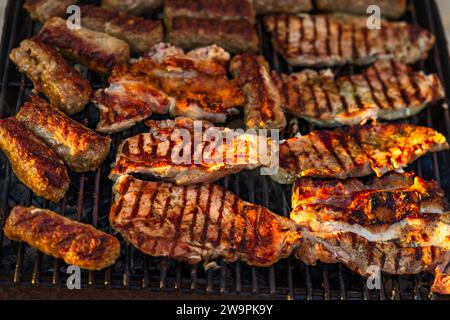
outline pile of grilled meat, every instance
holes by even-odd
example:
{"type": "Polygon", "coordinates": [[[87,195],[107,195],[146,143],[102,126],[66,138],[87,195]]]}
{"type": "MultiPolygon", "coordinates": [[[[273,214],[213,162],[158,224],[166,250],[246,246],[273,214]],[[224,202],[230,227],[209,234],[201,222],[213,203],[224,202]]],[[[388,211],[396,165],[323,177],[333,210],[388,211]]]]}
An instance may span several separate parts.
{"type": "MultiPolygon", "coordinates": [[[[433,129],[410,124],[375,121],[405,119],[445,97],[438,75],[414,71],[409,65],[426,58],[436,39],[428,30],[402,22],[382,20],[382,29],[367,29],[365,17],[333,13],[311,14],[296,12],[312,10],[311,0],[225,0],[164,0],[164,20],[154,21],[135,15],[157,11],[163,1],[127,1],[104,0],[101,7],[81,5],[81,27],[71,28],[63,18],[67,7],[77,1],[33,0],[24,5],[32,17],[43,22],[42,31],[10,52],[10,58],[34,83],[33,95],[16,116],[0,120],[0,147],[9,159],[16,176],[38,196],[56,202],[64,197],[70,183],[68,169],[78,172],[97,170],[109,153],[111,139],[106,135],[126,130],[144,120],[149,130],[121,141],[109,178],[114,181],[114,202],[110,210],[110,224],[127,241],[147,255],[170,257],[193,264],[203,261],[210,267],[218,256],[227,261],[241,260],[253,266],[269,266],[293,253],[305,263],[342,263],[363,276],[369,276],[368,268],[373,265],[390,274],[412,274],[428,270],[437,276],[433,288],[436,292],[450,294],[450,214],[444,195],[438,184],[401,170],[426,153],[448,150],[447,138],[433,129]],[[225,176],[270,165],[259,153],[261,147],[279,150],[279,169],[271,177],[278,183],[293,184],[291,220],[261,206],[247,202],[213,182],[225,176]],[[245,128],[259,132],[264,129],[285,129],[288,116],[299,117],[319,126],[340,128],[319,130],[279,142],[260,135],[231,130],[222,124],[242,113],[245,128]],[[259,41],[255,28],[256,14],[264,14],[264,27],[272,35],[274,47],[289,64],[308,68],[289,75],[272,71],[264,57],[258,54],[259,41]],[[196,125],[229,140],[200,163],[194,154],[208,152],[210,142],[196,143],[196,125]],[[83,110],[90,101],[97,106],[101,117],[95,133],[69,117],[83,110]],[[108,77],[108,86],[93,92],[90,84],[68,61],[108,77]],[[332,69],[317,69],[346,64],[365,66],[364,70],[350,75],[339,75],[332,69]],[[134,173],[153,177],[157,181],[146,181],[136,178],[134,173]],[[175,162],[173,156],[182,150],[183,161],[175,162]],[[166,115],[165,120],[149,119],[153,114],[166,115]],[[187,133],[187,142],[179,132],[187,133]]],[[[44,209],[17,207],[11,211],[3,229],[10,239],[24,241],[45,253],[90,270],[102,269],[114,263],[120,253],[120,242],[112,236],[44,209]]],[[[319,1],[315,2],[321,11],[343,11],[360,15],[372,1],[319,1]]],[[[405,12],[405,1],[378,1],[386,17],[399,17],[405,12]]]]}

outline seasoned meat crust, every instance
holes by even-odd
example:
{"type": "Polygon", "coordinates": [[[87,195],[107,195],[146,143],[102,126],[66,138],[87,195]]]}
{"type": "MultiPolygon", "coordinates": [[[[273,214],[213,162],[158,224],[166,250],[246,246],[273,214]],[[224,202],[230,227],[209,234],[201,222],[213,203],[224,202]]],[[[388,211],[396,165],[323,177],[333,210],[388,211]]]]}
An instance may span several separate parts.
{"type": "Polygon", "coordinates": [[[407,0],[339,0],[340,1],[332,0],[316,0],[316,5],[319,10],[337,12],[342,12],[355,14],[360,15],[367,15],[367,8],[371,5],[375,5],[379,6],[382,15],[391,18],[399,18],[405,14],[407,4],[407,0]]]}
{"type": "Polygon", "coordinates": [[[122,176],[114,187],[116,198],[110,212],[110,223],[127,241],[146,254],[169,257],[192,264],[198,263],[203,260],[207,262],[222,256],[228,263],[239,260],[255,266],[270,266],[282,258],[288,257],[293,249],[297,246],[301,238],[292,221],[271,212],[264,207],[243,201],[236,195],[216,185],[211,184],[180,186],[159,182],[145,182],[129,176],[122,176]]]}
{"type": "Polygon", "coordinates": [[[178,118],[174,120],[149,120],[145,122],[150,128],[150,132],[137,135],[124,140],[118,148],[116,161],[110,175],[111,180],[116,180],[120,175],[138,173],[149,175],[180,185],[198,183],[213,182],[225,176],[239,172],[245,169],[254,169],[262,165],[270,166],[271,145],[266,137],[235,132],[227,128],[214,127],[208,122],[199,122],[186,118],[178,118]],[[202,132],[207,138],[206,129],[213,136],[219,139],[215,141],[217,145],[212,150],[209,141],[201,141],[197,145],[198,133],[195,129],[196,124],[200,124],[202,132]],[[185,150],[192,148],[197,150],[188,154],[185,150]],[[268,150],[268,158],[261,150],[268,150]]]}
{"type": "Polygon", "coordinates": [[[18,179],[22,182],[36,194],[54,202],[56,202],[63,198],[69,187],[70,182],[67,170],[64,164],[52,150],[42,142],[30,131],[15,118],[0,119],[0,147],[9,159],[11,163],[12,168],[18,179]]]}
{"type": "Polygon", "coordinates": [[[272,35],[273,43],[276,49],[291,65],[306,66],[334,66],[347,64],[364,65],[370,64],[377,60],[385,60],[394,59],[400,62],[411,64],[427,57],[429,51],[435,43],[435,36],[428,31],[420,27],[402,22],[390,22],[383,20],[381,29],[367,29],[367,17],[360,17],[341,15],[295,15],[279,14],[266,16],[264,21],[266,28],[272,35]]]}
{"type": "Polygon", "coordinates": [[[99,73],[104,74],[110,71],[115,64],[126,62],[130,59],[130,48],[126,42],[111,36],[104,33],[98,32],[83,28],[73,30],[68,28],[65,20],[57,17],[53,17],[46,22],[37,37],[44,42],[59,49],[63,55],[80,63],[85,65],[90,69],[99,73]]]}
{"type": "Polygon", "coordinates": [[[390,171],[402,169],[421,156],[429,152],[448,150],[449,146],[444,136],[431,128],[423,127],[407,124],[390,124],[369,125],[353,127],[342,129],[314,131],[305,136],[291,138],[280,144],[280,168],[277,174],[272,177],[276,182],[288,184],[294,182],[296,177],[308,177],[345,179],[351,177],[361,177],[374,173],[379,177],[390,171]]]}
{"type": "Polygon", "coordinates": [[[154,45],[163,40],[163,27],[160,21],[145,19],[137,16],[133,16],[123,12],[117,12],[104,8],[91,5],[80,6],[82,15],[81,23],[83,27],[99,32],[103,32],[127,42],[133,52],[146,52],[154,45]]]}
{"type": "Polygon", "coordinates": [[[146,13],[150,13],[160,8],[163,4],[163,0],[102,0],[102,7],[116,11],[122,11],[137,15],[146,13]]]}
{"type": "Polygon", "coordinates": [[[395,120],[413,116],[423,110],[426,106],[444,98],[445,94],[441,81],[436,74],[426,75],[421,71],[414,71],[408,66],[399,62],[387,61],[379,61],[361,73],[337,77],[331,69],[320,71],[309,69],[289,75],[284,74],[278,75],[273,73],[283,100],[283,106],[289,113],[307,120],[317,125],[329,127],[333,126],[362,124],[371,119],[395,120]]]}
{"type": "Polygon", "coordinates": [[[248,54],[236,55],[230,63],[230,72],[239,82],[243,91],[246,96],[246,100],[244,108],[244,120],[247,128],[278,129],[283,129],[286,125],[286,119],[282,109],[282,102],[279,91],[272,79],[269,72],[269,66],[263,56],[248,54]]]}
{"type": "Polygon", "coordinates": [[[55,109],[40,97],[32,96],[32,102],[25,103],[16,116],[18,120],[57,153],[61,159],[63,159],[70,169],[76,172],[83,172],[96,170],[102,164],[109,153],[111,138],[101,136],[55,109]]]}
{"type": "Polygon", "coordinates": [[[32,19],[37,20],[44,22],[53,17],[59,17],[64,18],[66,14],[67,8],[69,6],[78,3],[78,0],[26,0],[24,6],[25,9],[29,12],[32,19]]]}
{"type": "Polygon", "coordinates": [[[12,240],[23,241],[48,255],[62,259],[68,264],[75,265],[88,270],[100,270],[112,265],[116,261],[120,254],[120,243],[115,237],[94,228],[92,225],[84,224],[74,221],[48,210],[41,209],[34,207],[24,208],[26,207],[17,206],[12,209],[4,227],[5,235],[12,240]]]}
{"type": "Polygon", "coordinates": [[[33,82],[35,92],[43,92],[49,99],[52,104],[65,113],[71,115],[80,112],[86,105],[89,102],[92,90],[89,82],[85,79],[73,68],[64,59],[55,49],[35,38],[31,39],[23,40],[18,48],[12,50],[10,54],[11,60],[16,64],[20,71],[26,74],[33,82]]]}
{"type": "Polygon", "coordinates": [[[247,20],[254,25],[256,15],[253,6],[252,0],[166,0],[164,8],[164,17],[166,24],[170,29],[170,23],[173,18],[184,17],[206,19],[237,20],[242,19],[247,20]]]}
{"type": "Polygon", "coordinates": [[[235,20],[206,19],[183,17],[179,17],[172,20],[172,27],[168,34],[168,42],[172,44],[186,49],[190,49],[215,44],[220,46],[232,53],[253,52],[258,51],[258,45],[259,41],[254,25],[245,19],[235,20]]]}
{"type": "Polygon", "coordinates": [[[313,5],[312,0],[253,0],[254,6],[257,13],[261,14],[281,12],[287,13],[291,13],[304,12],[310,11],[313,9],[313,5]]]}

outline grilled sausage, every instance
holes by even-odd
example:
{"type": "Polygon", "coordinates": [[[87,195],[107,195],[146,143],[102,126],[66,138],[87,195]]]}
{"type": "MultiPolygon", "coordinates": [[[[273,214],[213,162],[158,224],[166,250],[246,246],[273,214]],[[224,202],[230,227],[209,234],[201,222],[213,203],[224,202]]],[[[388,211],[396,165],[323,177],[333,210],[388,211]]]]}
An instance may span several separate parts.
{"type": "Polygon", "coordinates": [[[256,12],[261,14],[278,12],[293,13],[309,11],[313,10],[312,0],[255,0],[253,1],[255,8],[256,12]]]}
{"type": "Polygon", "coordinates": [[[16,116],[18,120],[57,153],[61,159],[63,159],[70,169],[76,172],[95,171],[103,162],[109,153],[111,139],[97,134],[91,130],[68,117],[64,114],[50,105],[42,98],[34,96],[31,103],[25,103],[24,105],[16,116]]]}
{"type": "Polygon", "coordinates": [[[122,11],[138,15],[145,13],[149,13],[160,8],[163,4],[163,0],[102,0],[102,7],[110,9],[116,11],[122,11]]]}
{"type": "Polygon", "coordinates": [[[52,104],[65,113],[71,115],[81,111],[89,101],[92,91],[89,82],[85,79],[73,68],[64,59],[54,48],[36,39],[28,39],[21,42],[21,46],[11,51],[10,56],[11,60],[16,64],[20,71],[25,73],[33,82],[35,91],[38,92],[42,91],[49,99],[52,104]]]}
{"type": "Polygon", "coordinates": [[[69,187],[70,182],[67,170],[64,164],[50,148],[42,142],[29,130],[24,126],[15,118],[0,119],[0,147],[9,159],[13,170],[20,181],[21,181],[35,193],[38,195],[55,202],[63,198],[69,187]]]}
{"type": "Polygon", "coordinates": [[[256,52],[258,49],[258,37],[254,25],[245,19],[235,20],[206,19],[183,17],[173,18],[171,25],[172,27],[168,34],[168,43],[188,49],[216,44],[233,53],[247,52],[256,52]]]}
{"type": "Polygon", "coordinates": [[[404,15],[406,10],[407,0],[355,0],[338,0],[340,1],[332,0],[316,0],[316,5],[318,9],[325,11],[339,12],[350,13],[354,14],[363,15],[367,14],[367,8],[371,5],[376,5],[380,7],[380,11],[383,16],[390,18],[399,18],[404,15]]]}
{"type": "Polygon", "coordinates": [[[30,13],[32,19],[38,20],[44,22],[52,17],[63,17],[66,15],[67,7],[71,5],[76,4],[79,0],[25,0],[24,8],[30,13]]]}
{"type": "Polygon", "coordinates": [[[161,22],[150,20],[135,16],[130,15],[124,12],[115,12],[111,10],[91,5],[80,6],[82,15],[81,23],[83,27],[99,32],[103,32],[127,42],[133,52],[146,52],[154,45],[163,40],[163,27],[161,22]]]}
{"type": "Polygon", "coordinates": [[[122,62],[127,62],[130,58],[130,49],[128,45],[125,41],[118,39],[106,34],[82,28],[78,29],[68,29],[65,19],[54,17],[47,21],[37,37],[41,40],[59,49],[63,55],[80,63],[85,65],[90,69],[99,73],[104,74],[110,71],[115,64],[122,62]]]}
{"type": "Polygon", "coordinates": [[[80,223],[69,219],[51,211],[34,207],[28,207],[16,206],[12,210],[7,220],[4,228],[5,234],[9,239],[14,240],[23,241],[48,255],[58,258],[62,258],[66,263],[76,265],[82,268],[90,270],[100,270],[112,265],[116,260],[120,253],[120,242],[114,237],[96,229],[91,225],[80,223]]]}

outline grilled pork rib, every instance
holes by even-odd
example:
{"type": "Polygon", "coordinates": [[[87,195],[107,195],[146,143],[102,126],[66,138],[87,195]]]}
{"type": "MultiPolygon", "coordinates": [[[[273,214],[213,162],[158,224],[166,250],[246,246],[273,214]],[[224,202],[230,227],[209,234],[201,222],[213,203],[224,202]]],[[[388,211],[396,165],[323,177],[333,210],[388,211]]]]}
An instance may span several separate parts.
{"type": "Polygon", "coordinates": [[[286,184],[293,183],[296,177],[336,178],[341,179],[352,177],[360,177],[374,173],[379,177],[390,171],[402,169],[415,160],[428,152],[436,152],[444,150],[448,150],[449,146],[444,136],[433,129],[407,124],[398,124],[391,123],[385,124],[369,125],[331,130],[314,131],[305,136],[291,138],[280,144],[280,168],[278,173],[272,177],[277,182],[286,184]]]}
{"type": "Polygon", "coordinates": [[[12,50],[10,54],[10,58],[17,66],[20,71],[25,73],[32,81],[34,85],[34,91],[38,92],[42,91],[49,99],[52,104],[59,109],[67,114],[71,115],[81,111],[89,101],[92,91],[90,83],[85,79],[73,68],[69,65],[56,49],[34,38],[23,40],[18,48],[12,50]]]}
{"type": "Polygon", "coordinates": [[[289,75],[284,74],[280,76],[274,75],[282,97],[284,107],[289,113],[307,120],[319,126],[355,125],[363,123],[370,119],[394,120],[414,116],[428,105],[441,99],[445,96],[443,87],[439,78],[436,74],[426,75],[421,71],[415,72],[408,66],[398,62],[379,61],[361,73],[338,77],[329,69],[323,71],[307,70],[289,75]]]}
{"type": "Polygon", "coordinates": [[[366,65],[378,60],[392,59],[409,64],[425,58],[435,42],[435,37],[425,29],[402,22],[390,22],[383,20],[381,29],[368,29],[367,24],[367,18],[342,15],[291,15],[282,14],[267,16],[265,20],[266,29],[272,33],[274,46],[290,64],[304,66],[333,66],[347,64],[366,65]]]}
{"type": "Polygon", "coordinates": [[[263,56],[248,54],[236,55],[230,63],[230,71],[236,80],[237,78],[246,97],[244,109],[244,120],[247,128],[283,129],[286,125],[286,119],[282,109],[282,100],[278,89],[271,78],[268,64],[265,60],[263,56]]]}
{"type": "Polygon", "coordinates": [[[115,180],[121,175],[135,173],[147,174],[180,185],[211,182],[246,169],[253,169],[262,165],[270,166],[272,148],[271,143],[263,136],[234,132],[230,129],[215,127],[205,122],[199,122],[201,131],[199,135],[195,130],[195,122],[187,118],[179,118],[175,120],[166,120],[160,121],[150,120],[145,123],[150,127],[150,133],[143,133],[129,138],[123,141],[118,148],[116,161],[110,175],[111,179],[115,180]],[[214,140],[217,135],[219,140],[214,140]]]}
{"type": "MultiPolygon", "coordinates": [[[[370,266],[379,266],[382,271],[394,274],[413,274],[423,271],[434,272],[436,267],[441,267],[450,256],[450,213],[446,212],[448,206],[444,198],[444,194],[435,181],[426,181],[412,173],[397,174],[393,173],[380,178],[375,178],[365,184],[359,179],[337,180],[316,180],[305,178],[297,180],[293,190],[291,219],[296,222],[305,238],[296,255],[307,264],[315,264],[317,260],[329,263],[343,262],[352,269],[364,276],[370,276],[370,266]]],[[[439,286],[442,290],[444,277],[440,277],[439,286]]],[[[450,294],[450,285],[446,289],[450,294]]]]}
{"type": "Polygon", "coordinates": [[[72,171],[79,172],[94,171],[101,165],[109,153],[111,139],[108,137],[101,136],[57,110],[50,105],[43,99],[37,96],[32,96],[32,103],[25,103],[16,116],[16,118],[36,136],[49,146],[67,165],[72,171]]]}
{"type": "Polygon", "coordinates": [[[130,15],[124,12],[115,12],[111,10],[91,5],[80,6],[82,16],[81,23],[83,27],[96,31],[105,33],[123,40],[127,42],[133,52],[146,52],[154,45],[163,40],[163,27],[161,22],[130,15]]]}
{"type": "Polygon", "coordinates": [[[120,243],[116,238],[110,235],[96,229],[91,225],[84,224],[74,221],[48,210],[31,207],[27,208],[19,206],[15,206],[12,210],[5,224],[5,234],[9,239],[14,240],[23,241],[48,255],[58,258],[62,258],[66,263],[75,265],[88,270],[100,270],[112,265],[116,261],[120,254],[120,243]]]}
{"type": "Polygon", "coordinates": [[[22,182],[36,194],[54,202],[61,200],[69,188],[70,181],[67,169],[64,164],[52,150],[42,142],[29,130],[24,126],[14,117],[3,119],[0,120],[0,147],[6,155],[10,161],[12,168],[18,179],[22,182]]]}
{"type": "Polygon", "coordinates": [[[240,260],[255,266],[270,266],[282,258],[287,257],[298,244],[301,237],[292,221],[271,212],[264,207],[243,201],[236,195],[214,184],[202,184],[186,186],[176,186],[168,183],[156,182],[145,182],[129,176],[121,176],[114,187],[116,198],[110,212],[110,223],[127,241],[146,254],[169,257],[193,264],[222,257],[228,262],[240,260]]]}
{"type": "Polygon", "coordinates": [[[126,42],[101,32],[98,32],[83,28],[77,29],[69,29],[65,19],[54,17],[47,20],[37,37],[44,42],[59,49],[64,56],[77,62],[87,66],[89,69],[102,74],[106,74],[112,69],[115,64],[127,62],[130,58],[130,48],[126,42]]]}
{"type": "Polygon", "coordinates": [[[391,18],[399,18],[404,15],[407,5],[407,0],[378,0],[375,2],[372,0],[360,0],[356,1],[352,0],[316,0],[316,5],[319,10],[323,11],[338,12],[342,12],[349,13],[357,15],[366,15],[368,7],[375,4],[380,7],[380,12],[383,16],[391,18]]]}

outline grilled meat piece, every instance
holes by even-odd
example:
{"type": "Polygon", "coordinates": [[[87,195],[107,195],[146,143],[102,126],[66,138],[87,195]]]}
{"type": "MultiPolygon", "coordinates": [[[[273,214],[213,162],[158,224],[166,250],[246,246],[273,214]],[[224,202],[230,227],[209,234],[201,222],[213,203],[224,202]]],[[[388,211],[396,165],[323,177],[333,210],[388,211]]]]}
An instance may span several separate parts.
{"type": "Polygon", "coordinates": [[[65,162],[70,169],[76,172],[95,171],[103,162],[109,153],[111,138],[100,136],[86,127],[73,120],[58,110],[55,109],[44,100],[37,96],[32,96],[32,103],[25,103],[24,105],[16,116],[19,121],[56,152],[61,159],[65,162]]]}
{"type": "Polygon", "coordinates": [[[110,223],[127,241],[146,254],[169,257],[192,264],[198,263],[203,260],[207,262],[221,256],[228,262],[240,260],[255,266],[270,266],[282,258],[288,257],[293,249],[298,245],[301,237],[292,221],[271,212],[264,207],[243,201],[236,195],[214,184],[204,184],[185,186],[175,186],[171,184],[159,182],[144,182],[129,176],[122,176],[115,185],[116,200],[110,211],[110,223]]]}
{"type": "Polygon", "coordinates": [[[163,0],[102,0],[102,7],[116,11],[122,11],[137,15],[153,12],[158,9],[163,5],[163,0]]]}
{"type": "Polygon", "coordinates": [[[53,151],[36,137],[24,126],[15,118],[12,117],[0,120],[0,147],[9,159],[11,163],[12,168],[18,179],[22,182],[37,195],[49,200],[56,202],[63,198],[69,187],[70,182],[67,170],[63,163],[53,151]]]}
{"type": "Polygon", "coordinates": [[[77,29],[68,29],[65,19],[53,17],[45,23],[38,36],[40,40],[59,49],[63,55],[80,63],[85,65],[90,69],[99,73],[104,74],[110,71],[114,65],[123,62],[127,62],[130,58],[130,48],[126,42],[111,36],[104,33],[98,32],[83,28],[77,29]]]}
{"type": "MultiPolygon", "coordinates": [[[[369,266],[379,266],[382,271],[394,274],[413,274],[423,271],[435,272],[436,267],[441,266],[450,256],[450,213],[446,212],[448,206],[444,198],[444,194],[435,181],[426,181],[412,173],[392,174],[379,178],[375,178],[365,184],[361,180],[355,179],[343,180],[315,180],[307,178],[297,180],[293,190],[291,219],[296,222],[305,238],[296,255],[307,264],[315,264],[317,260],[329,263],[343,262],[352,269],[364,276],[370,276],[369,266]]],[[[441,284],[443,279],[437,279],[441,284]]]]}
{"type": "Polygon", "coordinates": [[[436,152],[444,150],[448,150],[449,146],[444,136],[433,129],[407,124],[391,124],[367,125],[342,129],[314,131],[305,136],[295,137],[287,140],[280,144],[279,148],[280,160],[280,168],[277,174],[271,177],[277,182],[288,184],[294,182],[296,177],[336,178],[341,179],[352,177],[361,177],[374,172],[377,176],[381,176],[390,171],[402,169],[415,160],[428,152],[436,152]]]}
{"type": "Polygon", "coordinates": [[[279,12],[292,13],[311,11],[313,8],[312,0],[253,0],[256,12],[260,14],[273,13],[279,12]]]}
{"type": "Polygon", "coordinates": [[[16,206],[12,210],[6,222],[4,230],[7,237],[12,240],[23,241],[48,255],[58,258],[62,258],[67,264],[76,265],[82,268],[90,270],[100,270],[112,265],[116,261],[120,254],[120,242],[114,237],[96,229],[91,225],[80,223],[69,219],[51,211],[34,207],[25,208],[27,207],[16,206]]]}
{"type": "Polygon", "coordinates": [[[145,75],[132,72],[127,64],[123,64],[115,66],[109,78],[109,87],[97,90],[94,95],[92,101],[98,108],[100,112],[100,121],[96,129],[97,131],[105,133],[112,133],[122,131],[128,129],[133,126],[138,122],[150,117],[152,113],[163,114],[167,114],[174,102],[169,96],[160,89],[158,81],[151,77],[145,75]]]}
{"type": "Polygon", "coordinates": [[[150,132],[137,135],[124,140],[119,147],[115,164],[110,175],[111,179],[116,180],[119,176],[124,174],[139,173],[154,176],[179,185],[198,183],[212,182],[221,178],[241,171],[245,169],[253,169],[262,165],[271,166],[272,145],[265,137],[256,135],[235,132],[227,128],[214,127],[209,123],[183,118],[179,118],[175,120],[165,120],[161,121],[149,120],[145,123],[150,127],[150,132]]]}
{"type": "Polygon", "coordinates": [[[414,116],[430,104],[444,98],[445,94],[440,79],[436,74],[426,75],[421,71],[415,72],[408,66],[399,62],[385,61],[379,61],[361,73],[338,77],[329,69],[322,71],[317,71],[309,69],[289,75],[282,74],[277,81],[279,89],[282,94],[284,107],[289,113],[307,120],[319,126],[355,125],[363,123],[370,119],[394,120],[414,116]]]}
{"type": "Polygon", "coordinates": [[[378,60],[394,59],[400,62],[411,64],[425,58],[435,42],[435,36],[423,28],[402,22],[390,22],[383,20],[381,29],[367,29],[367,17],[360,17],[340,15],[292,15],[280,14],[265,17],[265,24],[268,31],[272,33],[274,46],[291,65],[308,66],[333,66],[347,64],[366,65],[378,60]]]}
{"type": "Polygon", "coordinates": [[[161,22],[150,20],[135,16],[130,15],[124,12],[115,12],[111,10],[91,5],[80,6],[82,15],[81,23],[83,27],[99,32],[103,32],[127,42],[133,52],[146,52],[154,45],[163,40],[163,27],[161,22]]]}
{"type": "Polygon", "coordinates": [[[337,1],[333,0],[316,0],[316,5],[319,10],[337,12],[342,12],[360,15],[367,15],[367,8],[371,5],[376,5],[380,7],[380,11],[383,16],[391,18],[399,18],[403,16],[406,10],[407,0],[379,0],[375,1],[371,0],[341,0],[337,1]]]}
{"type": "Polygon", "coordinates": [[[68,6],[78,3],[78,0],[25,0],[24,8],[30,13],[32,19],[37,20],[44,22],[53,17],[59,17],[63,18],[65,17],[68,6]]]}
{"type": "Polygon", "coordinates": [[[10,56],[11,60],[16,64],[20,71],[24,73],[33,81],[34,87],[34,91],[38,92],[42,91],[49,99],[52,104],[65,113],[71,115],[81,111],[89,101],[92,91],[90,83],[65,61],[63,57],[53,48],[36,39],[31,39],[22,41],[19,47],[11,51],[10,56]]]}
{"type": "Polygon", "coordinates": [[[262,56],[249,54],[242,54],[234,57],[230,65],[230,71],[236,79],[240,82],[242,89],[246,96],[246,102],[244,108],[244,120],[247,128],[280,129],[286,127],[286,119],[281,107],[281,98],[278,89],[272,80],[269,72],[270,68],[268,64],[262,56]]]}
{"type": "Polygon", "coordinates": [[[254,25],[247,20],[243,19],[237,20],[206,19],[183,17],[173,18],[171,24],[171,28],[168,33],[168,42],[174,45],[181,47],[185,49],[189,49],[216,44],[233,53],[250,52],[254,52],[258,51],[258,36],[254,25]]]}
{"type": "Polygon", "coordinates": [[[172,19],[180,17],[207,19],[236,20],[242,19],[247,20],[254,25],[256,15],[253,6],[252,0],[166,0],[164,8],[164,18],[166,25],[170,30],[172,19]]]}

